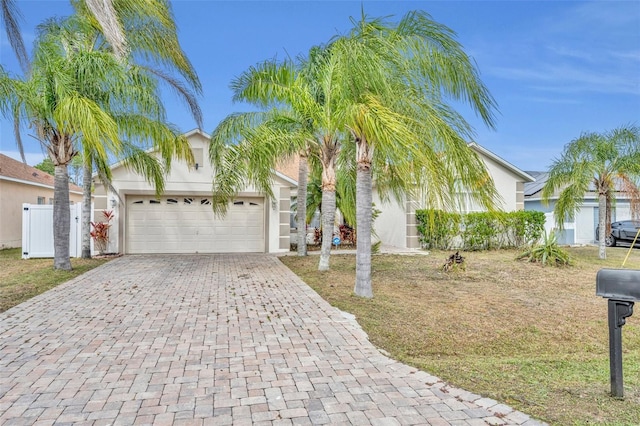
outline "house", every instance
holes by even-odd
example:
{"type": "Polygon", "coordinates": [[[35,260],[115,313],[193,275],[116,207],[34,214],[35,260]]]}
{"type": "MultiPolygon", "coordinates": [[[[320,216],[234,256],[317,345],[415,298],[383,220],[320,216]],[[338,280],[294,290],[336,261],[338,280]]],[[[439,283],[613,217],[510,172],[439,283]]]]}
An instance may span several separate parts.
{"type": "MultiPolygon", "coordinates": [[[[592,185],[589,192],[585,193],[582,207],[577,210],[573,220],[565,220],[563,224],[563,230],[556,233],[558,244],[579,245],[596,243],[595,232],[598,226],[599,216],[598,196],[592,185]]],[[[529,172],[537,181],[525,184],[525,210],[543,211],[547,215],[546,226],[547,233],[556,228],[556,220],[553,212],[559,196],[559,192],[555,193],[546,203],[542,201],[542,190],[548,179],[548,172],[529,172]]],[[[629,198],[621,194],[616,194],[616,202],[611,212],[611,222],[632,219],[629,198]]]]}
{"type": "MultiPolygon", "coordinates": [[[[40,170],[13,159],[0,153],[0,249],[16,247],[22,247],[22,208],[24,203],[33,204],[53,204],[54,192],[54,177],[40,170]]],[[[82,188],[70,183],[70,203],[82,203],[82,188]]]]}
{"type": "MultiPolygon", "coordinates": [[[[374,188],[373,201],[379,213],[373,224],[376,235],[383,245],[401,248],[419,248],[420,244],[415,215],[415,210],[430,208],[419,200],[404,200],[401,204],[394,200],[384,202],[374,188]]],[[[495,184],[496,188],[502,199],[499,208],[504,211],[512,211],[523,210],[525,206],[524,202],[525,184],[535,181],[534,177],[514,166],[487,149],[472,141],[468,146],[475,151],[483,161],[495,184]]],[[[460,205],[460,212],[465,213],[481,211],[478,207],[469,202],[460,205]]]]}
{"type": "MultiPolygon", "coordinates": [[[[275,198],[270,200],[250,186],[239,193],[224,217],[215,217],[211,205],[213,169],[208,157],[209,135],[197,129],[185,134],[190,144],[195,160],[195,167],[190,167],[183,161],[174,161],[166,179],[164,193],[157,199],[154,189],[144,178],[120,164],[112,165],[112,190],[107,190],[99,183],[95,182],[95,210],[112,210],[115,215],[110,232],[109,251],[128,254],[163,253],[215,253],[238,252],[276,253],[290,251],[290,214],[291,194],[297,184],[294,180],[278,172],[274,172],[273,191],[275,198]]],[[[94,211],[94,217],[100,217],[94,211]]]]}

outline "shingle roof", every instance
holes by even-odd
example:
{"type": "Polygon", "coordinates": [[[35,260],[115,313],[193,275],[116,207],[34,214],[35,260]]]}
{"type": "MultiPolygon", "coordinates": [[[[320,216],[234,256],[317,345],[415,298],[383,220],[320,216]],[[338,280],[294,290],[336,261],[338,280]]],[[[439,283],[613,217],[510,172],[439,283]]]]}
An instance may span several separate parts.
{"type": "MultiPolygon", "coordinates": [[[[549,172],[529,171],[527,173],[535,178],[535,182],[529,182],[524,184],[524,195],[528,198],[535,198],[541,196],[541,192],[549,177],[549,172]]],[[[615,191],[618,192],[623,192],[623,186],[620,179],[616,179],[614,183],[615,191]]],[[[595,184],[591,182],[588,188],[588,192],[585,196],[589,195],[593,196],[595,192],[595,184]]],[[[562,190],[557,190],[551,198],[557,198],[562,190]]],[[[622,194],[622,198],[626,198],[625,194],[622,194]]]]}
{"type": "Polygon", "coordinates": [[[286,161],[282,161],[281,163],[277,165],[276,170],[286,176],[293,180],[297,181],[299,176],[298,175],[299,165],[300,161],[300,157],[297,155],[286,161]]]}
{"type": "MultiPolygon", "coordinates": [[[[4,177],[13,179],[47,186],[53,188],[54,186],[54,176],[16,160],[3,154],[0,154],[0,177],[4,177]]],[[[69,185],[69,190],[75,192],[82,192],[82,188],[70,182],[69,185]]]]}
{"type": "Polygon", "coordinates": [[[536,194],[542,190],[547,180],[548,176],[548,172],[532,171],[527,171],[526,173],[535,178],[535,182],[528,182],[524,184],[524,196],[532,196],[536,194]]]}

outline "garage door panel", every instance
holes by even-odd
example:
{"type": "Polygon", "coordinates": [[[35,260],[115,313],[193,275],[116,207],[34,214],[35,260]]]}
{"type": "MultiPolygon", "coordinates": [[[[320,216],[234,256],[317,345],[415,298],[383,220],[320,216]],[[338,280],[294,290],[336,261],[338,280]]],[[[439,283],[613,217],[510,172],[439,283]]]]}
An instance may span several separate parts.
{"type": "Polygon", "coordinates": [[[213,213],[209,197],[180,196],[162,197],[158,202],[150,203],[156,199],[151,196],[136,196],[127,199],[127,223],[126,227],[127,253],[193,253],[238,252],[264,252],[265,247],[264,208],[264,200],[257,198],[241,198],[229,206],[227,215],[223,218],[216,217],[213,213]]]}

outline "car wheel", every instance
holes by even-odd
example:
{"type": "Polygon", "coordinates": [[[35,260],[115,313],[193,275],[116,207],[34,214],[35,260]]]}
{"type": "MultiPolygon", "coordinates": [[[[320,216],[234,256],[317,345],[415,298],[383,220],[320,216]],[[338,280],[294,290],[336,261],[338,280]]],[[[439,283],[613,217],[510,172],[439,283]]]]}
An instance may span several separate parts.
{"type": "Polygon", "coordinates": [[[616,238],[613,236],[611,235],[605,238],[605,245],[608,247],[615,247],[616,245],[616,238]]]}

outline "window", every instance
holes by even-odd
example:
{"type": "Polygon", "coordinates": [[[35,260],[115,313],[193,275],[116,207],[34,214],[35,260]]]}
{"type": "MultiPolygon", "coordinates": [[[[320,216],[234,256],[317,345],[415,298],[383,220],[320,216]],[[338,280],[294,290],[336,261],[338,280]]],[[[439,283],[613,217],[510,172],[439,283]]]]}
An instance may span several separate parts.
{"type": "Polygon", "coordinates": [[[160,204],[160,200],[152,199],[150,200],[150,204],[160,204]]]}
{"type": "Polygon", "coordinates": [[[183,203],[186,204],[192,204],[193,202],[193,198],[184,198],[183,203]]]}
{"type": "Polygon", "coordinates": [[[232,204],[239,206],[243,206],[244,204],[244,202],[242,201],[236,201],[232,204]]]}
{"type": "MultiPolygon", "coordinates": [[[[52,205],[54,204],[54,198],[49,198],[49,204],[52,205]]],[[[71,203],[73,203],[72,200],[71,203]]]]}
{"type": "Polygon", "coordinates": [[[37,199],[37,204],[40,205],[44,205],[46,201],[46,198],[41,196],[38,196],[37,199]]]}
{"type": "Polygon", "coordinates": [[[137,200],[139,201],[134,201],[133,204],[142,204],[145,202],[142,200],[137,200]]]}
{"type": "Polygon", "coordinates": [[[204,198],[202,199],[201,200],[201,205],[210,205],[211,203],[212,202],[208,199],[204,198]]]}
{"type": "Polygon", "coordinates": [[[197,170],[203,166],[203,149],[201,148],[192,148],[193,158],[194,156],[195,169],[197,170]]]}
{"type": "Polygon", "coordinates": [[[168,200],[167,198],[167,204],[178,204],[178,200],[177,199],[173,199],[169,198],[168,200]]]}

